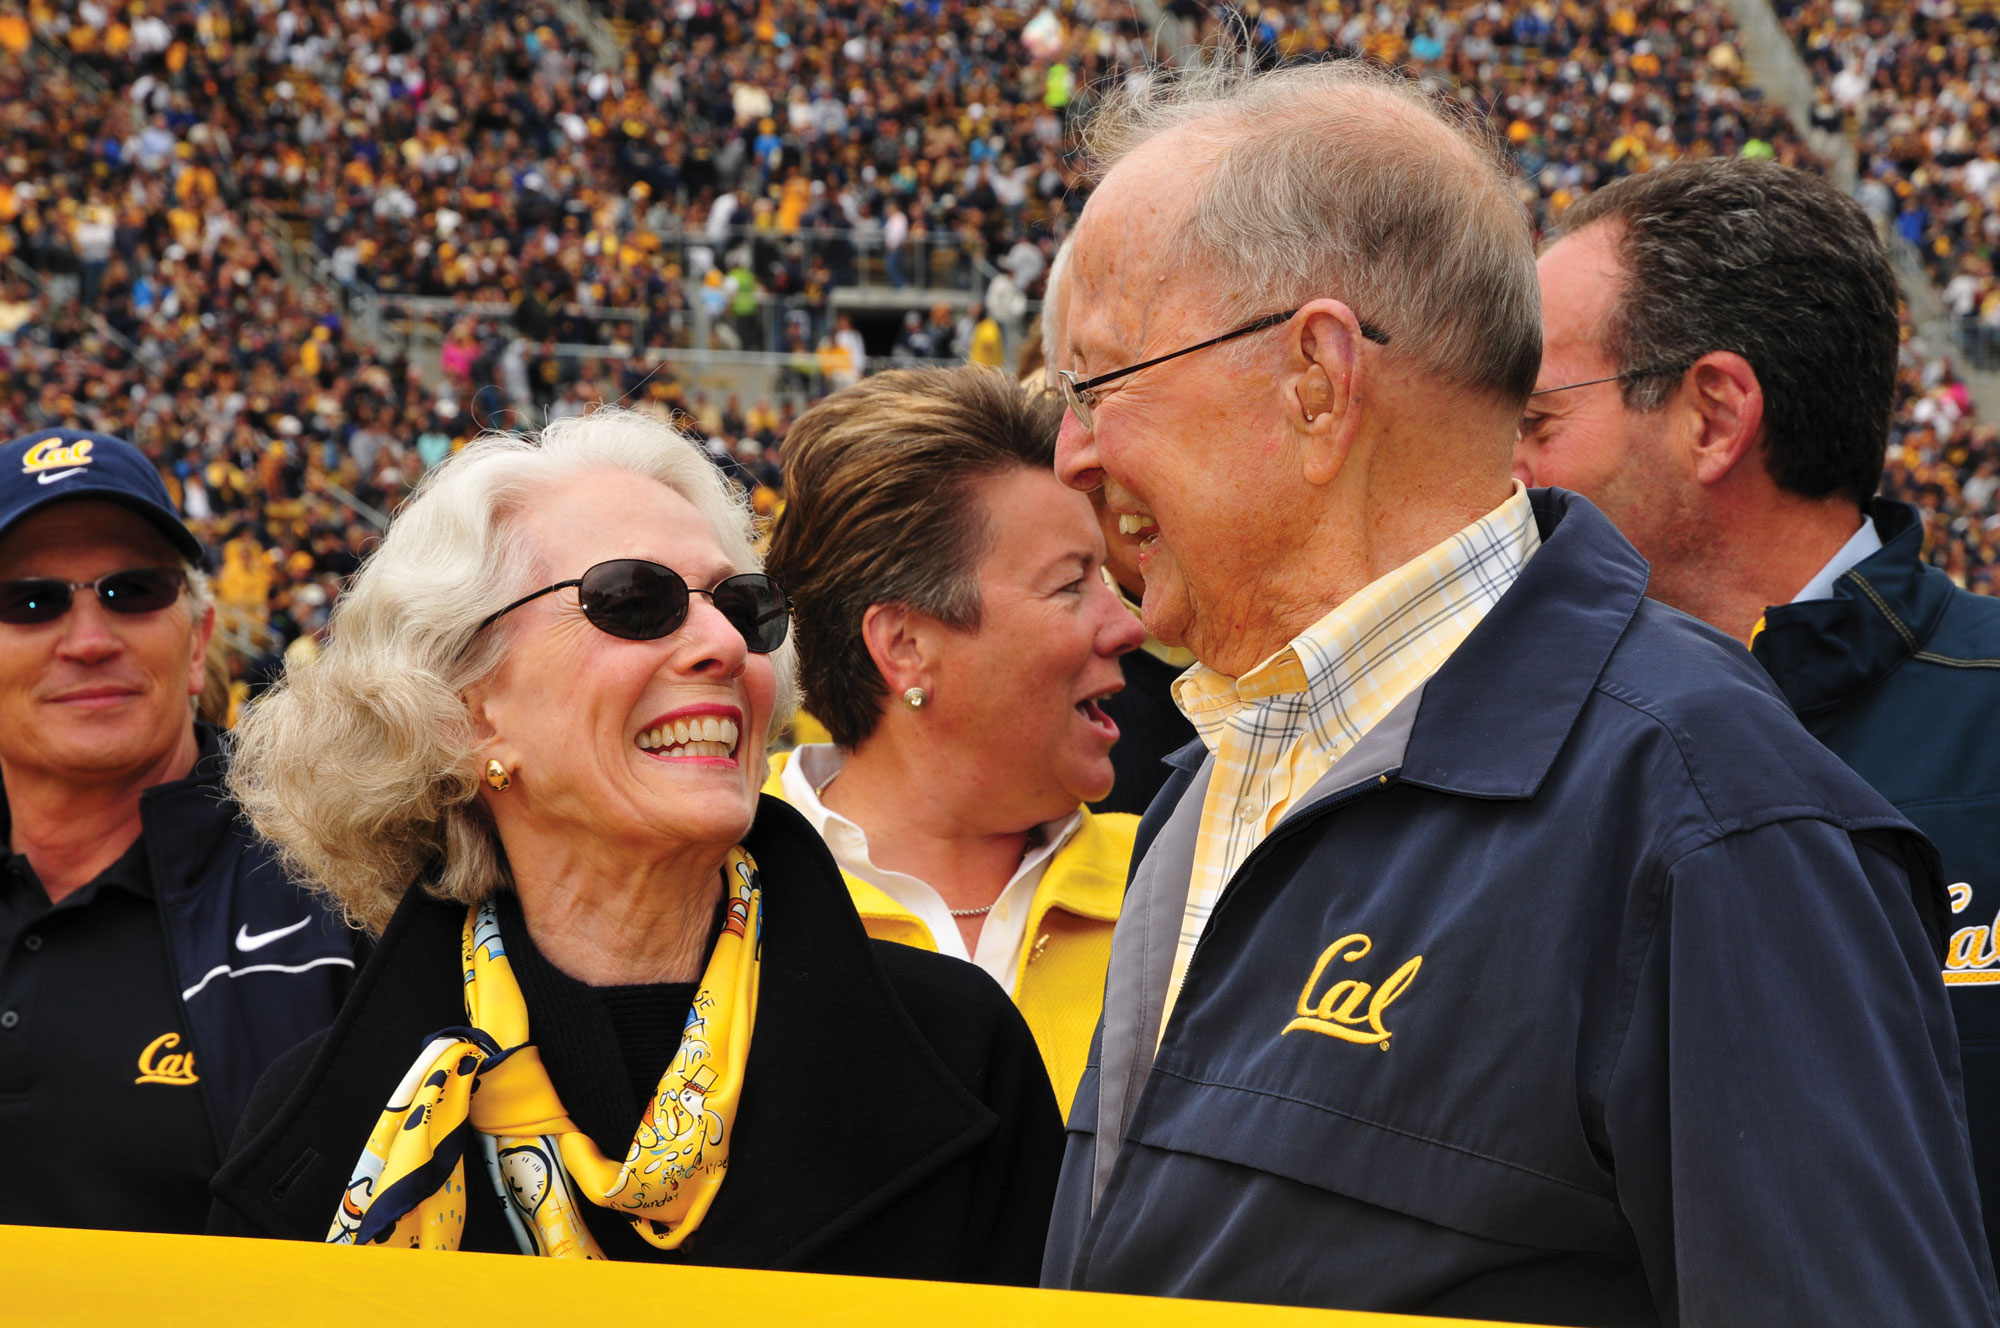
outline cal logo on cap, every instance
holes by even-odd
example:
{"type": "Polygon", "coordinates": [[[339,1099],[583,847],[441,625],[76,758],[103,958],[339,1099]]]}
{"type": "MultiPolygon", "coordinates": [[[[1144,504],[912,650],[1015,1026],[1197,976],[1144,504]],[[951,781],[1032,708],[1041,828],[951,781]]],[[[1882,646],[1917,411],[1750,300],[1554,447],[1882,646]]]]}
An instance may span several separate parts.
{"type": "Polygon", "coordinates": [[[23,456],[23,474],[39,474],[39,482],[46,483],[61,476],[49,472],[73,473],[91,464],[92,439],[84,439],[68,442],[55,438],[50,438],[31,446],[23,456]]]}

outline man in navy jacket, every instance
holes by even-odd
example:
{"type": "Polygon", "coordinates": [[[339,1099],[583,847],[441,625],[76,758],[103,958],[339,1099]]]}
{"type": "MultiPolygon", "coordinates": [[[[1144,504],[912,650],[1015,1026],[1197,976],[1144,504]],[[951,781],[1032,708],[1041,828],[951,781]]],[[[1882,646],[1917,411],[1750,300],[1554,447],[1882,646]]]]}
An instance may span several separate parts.
{"type": "Polygon", "coordinates": [[[264,1066],[331,1020],[354,978],[357,935],[287,878],[226,797],[221,734],[192,718],[214,617],[199,575],[200,547],[176,516],[159,475],[138,451],[112,437],[57,429],[0,445],[0,825],[7,837],[0,875],[0,1222],[198,1232],[206,1225],[209,1179],[264,1066]]]}
{"type": "Polygon", "coordinates": [[[1996,1296],[1969,1170],[1956,1042],[1938,965],[1947,904],[1934,853],[1902,816],[1805,734],[1756,663],[1716,631],[1646,599],[1647,564],[1587,500],[1507,484],[1512,439],[1540,357],[1531,242],[1505,172],[1404,83],[1344,64],[1182,81],[1112,97],[1090,136],[1108,168],[1077,229],[1059,361],[1067,404],[1058,471],[1137,519],[1149,629],[1199,657],[1175,691],[1201,736],[1148,814],[1113,949],[1098,1043],[1078,1094],[1043,1277],[1067,1287],[1578,1324],[1993,1324],[1996,1296]]]}
{"type": "Polygon", "coordinates": [[[1952,920],[1943,974],[1957,1018],[1975,1163],[1990,1245],[2000,1245],[2000,738],[2000,600],[1969,594],[1922,560],[1923,524],[1908,504],[1872,497],[1880,482],[1895,390],[1899,330],[1893,272],[1865,213],[1823,180],[1770,163],[1718,160],[1680,164],[1600,190],[1568,215],[1566,233],[1540,260],[1547,352],[1518,453],[1524,478],[1578,489],[1595,499],[1653,563],[1652,594],[1748,644],[1807,728],[1931,838],[1942,856],[1952,920]],[[1680,373],[1632,377],[1642,365],[1686,366],[1680,373]],[[1624,374],[1617,386],[1589,380],[1624,374]]]}

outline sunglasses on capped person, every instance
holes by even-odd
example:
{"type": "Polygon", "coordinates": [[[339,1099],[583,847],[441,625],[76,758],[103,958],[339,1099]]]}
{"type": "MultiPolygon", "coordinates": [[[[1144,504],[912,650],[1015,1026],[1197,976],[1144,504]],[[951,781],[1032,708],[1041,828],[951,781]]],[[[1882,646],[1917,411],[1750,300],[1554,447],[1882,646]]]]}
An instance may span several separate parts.
{"type": "Polygon", "coordinates": [[[576,586],[583,615],[591,624],[607,634],[626,640],[655,640],[671,634],[685,623],[692,595],[704,595],[741,635],[752,653],[767,654],[781,647],[788,633],[791,602],[775,578],[757,572],[729,576],[708,590],[691,589],[679,573],[659,563],[637,559],[618,559],[595,564],[577,578],[561,581],[534,591],[486,618],[477,629],[482,631],[503,616],[549,593],[576,586]]]}
{"type": "Polygon", "coordinates": [[[0,582],[0,623],[15,625],[45,624],[61,618],[71,609],[77,591],[91,590],[105,609],[121,615],[136,616],[157,612],[177,602],[186,584],[186,574],[178,568],[144,567],[111,572],[90,582],[70,582],[55,578],[26,578],[0,582]]]}

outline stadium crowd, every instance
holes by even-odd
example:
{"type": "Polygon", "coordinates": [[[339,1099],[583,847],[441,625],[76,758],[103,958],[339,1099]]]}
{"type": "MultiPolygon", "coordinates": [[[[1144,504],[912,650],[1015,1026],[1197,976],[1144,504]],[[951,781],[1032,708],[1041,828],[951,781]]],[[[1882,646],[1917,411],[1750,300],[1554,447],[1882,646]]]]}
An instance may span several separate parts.
{"type": "MultiPolygon", "coordinates": [[[[1995,61],[2000,28],[1990,7],[1934,2],[1881,7],[1848,0],[1779,0],[1775,8],[1812,74],[1820,99],[1813,118],[1820,127],[1852,134],[1859,150],[1857,196],[1884,232],[1912,245],[1939,287],[1965,356],[1985,369],[2000,365],[2000,283],[1995,280],[1995,253],[2000,241],[2000,61],[1995,61]]],[[[1996,473],[2000,473],[2000,429],[1978,421],[1946,358],[1907,365],[1884,491],[1933,512],[1930,557],[1958,580],[1987,594],[1996,592],[1995,540],[2000,537],[2000,508],[1995,505],[1996,473]]]]}
{"type": "Polygon", "coordinates": [[[1813,117],[1823,128],[1851,132],[1860,151],[1858,196],[1883,226],[1914,246],[1941,287],[1969,342],[1987,359],[2000,341],[2000,296],[1994,283],[1993,252],[2000,235],[2000,144],[1993,115],[2000,98],[2000,68],[1994,57],[2000,26],[1990,8],[1936,1],[1894,6],[1865,5],[1852,0],[1779,0],[1777,11],[1813,77],[1819,100],[1813,117]]]}
{"type": "MultiPolygon", "coordinates": [[[[1011,7],[765,5],[754,14],[710,3],[612,8],[622,65],[606,69],[547,3],[142,4],[9,7],[0,19],[8,156],[0,162],[0,250],[81,302],[53,303],[18,269],[0,272],[0,338],[9,384],[0,419],[11,431],[72,421],[137,439],[158,456],[223,568],[232,611],[274,628],[273,649],[316,627],[373,530],[358,508],[390,512],[425,467],[490,423],[555,418],[601,400],[646,403],[689,416],[739,478],[776,490],[785,427],[810,397],[885,362],[832,316],[829,293],[856,280],[1001,289],[997,306],[1033,297],[1085,194],[1066,128],[1103,85],[1147,77],[1147,40],[1127,5],[1066,4],[1035,18],[1011,7]],[[789,356],[770,396],[739,403],[690,392],[644,356],[567,356],[557,346],[685,347],[701,321],[715,346],[775,349],[789,356]],[[468,301],[437,319],[443,342],[433,375],[355,335],[344,290],[468,301]],[[291,229],[329,256],[333,287],[285,281],[291,229]],[[33,59],[38,38],[77,71],[33,59]]],[[[1597,185],[1681,156],[1740,155],[1809,164],[1810,154],[1780,111],[1751,92],[1722,5],[1455,4],[1352,9],[1271,4],[1231,11],[1184,10],[1204,43],[1232,42],[1272,61],[1351,50],[1453,87],[1505,134],[1540,228],[1597,185]]],[[[1872,179],[1894,185],[1903,227],[1917,225],[1959,306],[1979,265],[1981,146],[1953,111],[1981,85],[1989,28],[1910,7],[1891,20],[1810,4],[1789,19],[1864,138],[1872,179]],[[1958,74],[1918,55],[1943,40],[1958,74]]],[[[1931,557],[1964,585],[1994,589],[2000,435],[1977,420],[1948,360],[1912,354],[1905,368],[1886,489],[1934,512],[1931,557]]],[[[894,359],[968,358],[991,317],[911,314],[894,359]]],[[[998,309],[1009,346],[1022,330],[1018,307],[998,309]]]]}

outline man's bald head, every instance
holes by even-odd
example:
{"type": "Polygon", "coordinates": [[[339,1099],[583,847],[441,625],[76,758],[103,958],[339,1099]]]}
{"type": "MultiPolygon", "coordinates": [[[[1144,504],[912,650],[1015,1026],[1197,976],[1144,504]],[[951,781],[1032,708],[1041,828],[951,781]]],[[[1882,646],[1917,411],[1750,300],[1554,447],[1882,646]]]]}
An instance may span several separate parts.
{"type": "Polygon", "coordinates": [[[1198,299],[1219,328],[1333,295],[1388,335],[1393,352],[1458,386],[1518,404],[1532,388],[1541,353],[1539,297],[1528,220],[1495,146],[1474,121],[1431,99],[1418,84],[1358,62],[1340,61],[1254,74],[1221,65],[1157,78],[1144,90],[1113,95],[1087,123],[1084,140],[1101,184],[1079,227],[1080,248],[1093,228],[1116,226],[1135,267],[1114,280],[1147,283],[1141,306],[1198,299]],[[1156,232],[1161,243],[1136,243],[1132,231],[1156,232]]]}

